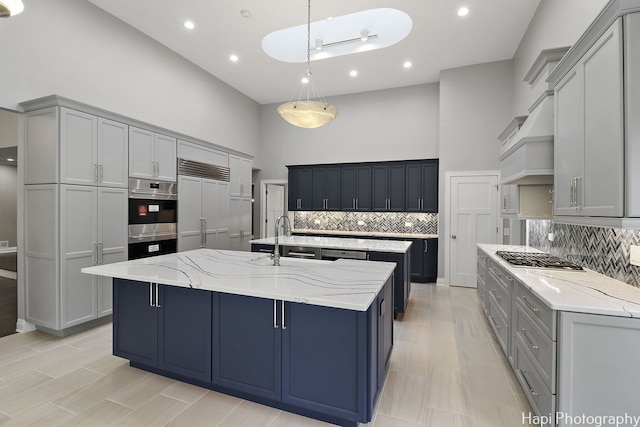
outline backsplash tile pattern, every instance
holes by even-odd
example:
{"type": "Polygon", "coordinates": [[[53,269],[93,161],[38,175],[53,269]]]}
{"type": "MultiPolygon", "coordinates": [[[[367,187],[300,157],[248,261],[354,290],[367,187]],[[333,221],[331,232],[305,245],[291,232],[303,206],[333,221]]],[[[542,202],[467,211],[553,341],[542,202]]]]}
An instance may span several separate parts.
{"type": "Polygon", "coordinates": [[[640,245],[640,231],[621,229],[583,226],[553,223],[552,221],[530,220],[528,224],[529,230],[529,245],[536,248],[576,263],[636,287],[640,287],[640,267],[631,265],[629,261],[630,245],[640,245]],[[554,242],[548,241],[549,232],[554,232],[554,242]]]}
{"type": "Polygon", "coordinates": [[[351,212],[329,211],[296,211],[294,215],[293,229],[329,230],[348,231],[394,233],[438,234],[438,214],[426,213],[380,212],[351,212]]]}

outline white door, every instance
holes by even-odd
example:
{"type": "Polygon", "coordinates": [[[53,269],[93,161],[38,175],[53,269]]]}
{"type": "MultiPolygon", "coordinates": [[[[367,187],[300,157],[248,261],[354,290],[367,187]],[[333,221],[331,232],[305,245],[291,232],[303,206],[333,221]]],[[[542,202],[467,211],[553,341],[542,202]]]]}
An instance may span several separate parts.
{"type": "Polygon", "coordinates": [[[478,243],[496,243],[499,231],[498,224],[498,175],[449,175],[450,198],[448,235],[449,273],[449,284],[457,286],[476,287],[476,256],[478,243]]]}
{"type": "Polygon", "coordinates": [[[266,214],[265,227],[266,237],[275,237],[275,223],[278,218],[284,214],[284,186],[273,184],[266,184],[266,204],[265,208],[266,214]]]}
{"type": "Polygon", "coordinates": [[[178,234],[178,252],[201,248],[202,242],[201,228],[202,208],[202,179],[200,178],[185,176],[179,176],[178,183],[178,204],[177,202],[178,214],[177,228],[178,234]]]}

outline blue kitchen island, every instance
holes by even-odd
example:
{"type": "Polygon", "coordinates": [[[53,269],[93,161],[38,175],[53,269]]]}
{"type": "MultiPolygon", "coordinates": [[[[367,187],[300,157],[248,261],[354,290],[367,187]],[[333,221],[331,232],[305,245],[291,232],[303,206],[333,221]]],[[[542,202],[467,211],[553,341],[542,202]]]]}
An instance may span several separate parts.
{"type": "Polygon", "coordinates": [[[200,249],[191,251],[82,269],[86,273],[114,278],[113,354],[130,360],[131,366],[287,411],[344,426],[356,426],[370,421],[386,375],[393,343],[393,263],[349,260],[318,261],[283,258],[280,266],[273,266],[269,256],[247,252],[200,249]]]}

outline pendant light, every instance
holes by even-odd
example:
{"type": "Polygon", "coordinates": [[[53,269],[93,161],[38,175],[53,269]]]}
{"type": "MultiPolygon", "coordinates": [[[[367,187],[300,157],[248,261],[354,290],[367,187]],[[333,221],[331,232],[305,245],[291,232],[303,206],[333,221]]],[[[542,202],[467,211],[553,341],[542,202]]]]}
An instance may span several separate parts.
{"type": "Polygon", "coordinates": [[[299,100],[295,101],[290,101],[279,106],[277,110],[283,119],[292,125],[304,128],[316,128],[325,125],[337,117],[339,113],[338,108],[326,102],[315,86],[310,68],[310,52],[311,48],[310,35],[311,13],[311,0],[308,0],[307,42],[307,63],[306,82],[303,86],[300,92],[299,100]],[[305,90],[306,85],[306,99],[302,96],[305,90]]]}
{"type": "Polygon", "coordinates": [[[24,5],[22,0],[0,0],[0,17],[8,17],[13,16],[20,13],[24,10],[24,5]]]}

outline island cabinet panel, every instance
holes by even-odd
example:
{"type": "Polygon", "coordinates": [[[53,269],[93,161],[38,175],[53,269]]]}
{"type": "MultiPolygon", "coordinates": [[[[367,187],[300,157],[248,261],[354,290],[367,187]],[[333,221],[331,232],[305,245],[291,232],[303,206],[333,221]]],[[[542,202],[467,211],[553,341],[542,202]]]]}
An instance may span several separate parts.
{"type": "Polygon", "coordinates": [[[370,252],[368,254],[368,259],[372,261],[379,261],[396,263],[396,267],[394,271],[394,315],[396,316],[405,311],[410,293],[411,287],[410,270],[411,260],[411,253],[408,252],[404,254],[396,253],[370,252]]]}
{"type": "Polygon", "coordinates": [[[283,374],[282,401],[311,410],[329,412],[333,415],[345,418],[359,419],[357,414],[364,414],[366,409],[366,395],[358,391],[366,389],[366,377],[367,367],[366,346],[367,338],[366,333],[367,313],[341,309],[293,303],[286,303],[281,327],[283,334],[283,374]]]}
{"type": "Polygon", "coordinates": [[[271,399],[280,400],[281,392],[281,336],[280,329],[276,325],[279,306],[274,300],[215,292],[213,296],[214,317],[213,322],[213,383],[228,388],[271,399]]]}
{"type": "Polygon", "coordinates": [[[113,337],[114,355],[129,359],[132,365],[157,369],[185,378],[208,382],[211,382],[211,292],[194,289],[159,285],[122,279],[114,279],[114,300],[113,337]]]}

